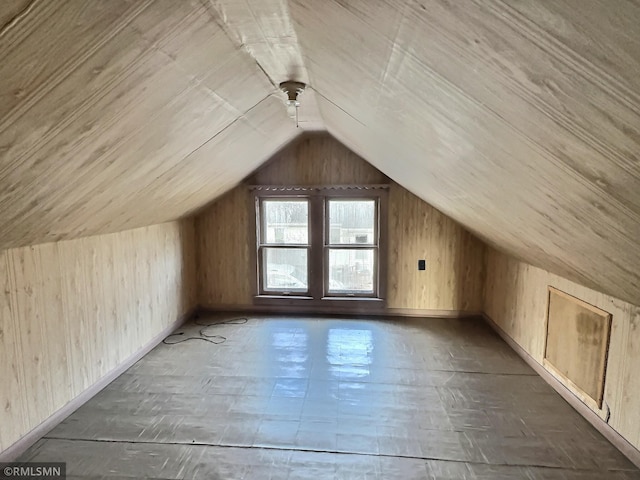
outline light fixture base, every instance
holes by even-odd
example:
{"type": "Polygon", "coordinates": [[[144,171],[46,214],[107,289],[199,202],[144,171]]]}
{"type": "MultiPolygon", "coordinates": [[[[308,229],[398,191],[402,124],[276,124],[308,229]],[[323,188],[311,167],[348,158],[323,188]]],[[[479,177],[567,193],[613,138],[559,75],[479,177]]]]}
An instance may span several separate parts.
{"type": "Polygon", "coordinates": [[[304,91],[306,86],[304,83],[295,81],[287,81],[280,83],[279,87],[287,96],[287,101],[286,103],[288,116],[293,119],[295,119],[296,127],[298,127],[298,108],[300,104],[298,98],[304,91]]]}
{"type": "Polygon", "coordinates": [[[287,96],[289,101],[297,101],[298,96],[303,93],[306,87],[305,83],[294,81],[287,81],[280,83],[279,87],[287,96]]]}

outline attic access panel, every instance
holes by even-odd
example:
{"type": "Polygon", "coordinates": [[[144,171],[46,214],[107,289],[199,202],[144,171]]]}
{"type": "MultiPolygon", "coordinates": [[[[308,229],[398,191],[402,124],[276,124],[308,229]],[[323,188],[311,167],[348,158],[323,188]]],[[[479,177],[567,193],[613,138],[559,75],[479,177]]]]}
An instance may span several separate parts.
{"type": "Polygon", "coordinates": [[[602,409],[607,358],[612,318],[611,314],[566,293],[549,286],[546,345],[543,363],[545,367],[578,395],[582,401],[593,408],[602,409]]]}

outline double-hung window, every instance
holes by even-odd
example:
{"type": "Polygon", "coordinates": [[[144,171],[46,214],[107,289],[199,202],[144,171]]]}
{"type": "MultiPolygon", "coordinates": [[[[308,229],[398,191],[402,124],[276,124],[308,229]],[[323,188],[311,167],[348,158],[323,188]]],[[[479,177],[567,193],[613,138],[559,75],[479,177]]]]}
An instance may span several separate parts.
{"type": "Polygon", "coordinates": [[[258,239],[259,283],[261,293],[282,294],[300,294],[304,295],[308,294],[310,237],[309,233],[309,199],[304,197],[268,197],[260,200],[259,205],[259,214],[260,222],[258,239]]]}
{"type": "Polygon", "coordinates": [[[385,213],[386,185],[362,187],[283,187],[261,186],[253,187],[256,218],[256,282],[257,298],[264,300],[288,299],[289,304],[293,301],[329,303],[333,300],[382,300],[384,296],[384,280],[383,276],[385,261],[383,245],[385,232],[382,227],[385,213]]]}
{"type": "Polygon", "coordinates": [[[325,272],[324,293],[329,296],[354,296],[377,297],[377,274],[379,261],[378,212],[378,198],[353,198],[327,197],[325,201],[325,246],[324,250],[325,272]]]}

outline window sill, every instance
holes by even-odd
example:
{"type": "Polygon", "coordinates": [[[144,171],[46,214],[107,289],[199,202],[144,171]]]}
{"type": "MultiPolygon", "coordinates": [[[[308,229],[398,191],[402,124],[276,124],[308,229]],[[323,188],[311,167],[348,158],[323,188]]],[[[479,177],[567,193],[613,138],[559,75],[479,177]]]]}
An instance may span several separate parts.
{"type": "Polygon", "coordinates": [[[359,296],[358,296],[331,296],[321,297],[321,301],[325,302],[326,301],[343,301],[372,302],[374,303],[379,302],[383,304],[384,300],[380,298],[359,296]]]}
{"type": "MultiPolygon", "coordinates": [[[[335,301],[345,301],[350,302],[354,301],[359,302],[379,302],[383,304],[384,300],[380,298],[359,296],[326,296],[315,301],[320,302],[335,301]]],[[[267,295],[263,294],[254,296],[254,300],[260,301],[281,300],[310,301],[314,301],[312,296],[292,295],[267,295]]]]}
{"type": "Polygon", "coordinates": [[[307,301],[313,301],[313,297],[301,295],[274,295],[265,294],[254,296],[254,300],[259,301],[284,300],[307,301]]]}
{"type": "Polygon", "coordinates": [[[384,299],[367,297],[329,297],[315,298],[307,296],[275,295],[256,295],[253,300],[254,305],[269,309],[271,311],[283,313],[289,312],[300,313],[356,314],[377,313],[383,312],[386,307],[386,303],[384,299]]]}

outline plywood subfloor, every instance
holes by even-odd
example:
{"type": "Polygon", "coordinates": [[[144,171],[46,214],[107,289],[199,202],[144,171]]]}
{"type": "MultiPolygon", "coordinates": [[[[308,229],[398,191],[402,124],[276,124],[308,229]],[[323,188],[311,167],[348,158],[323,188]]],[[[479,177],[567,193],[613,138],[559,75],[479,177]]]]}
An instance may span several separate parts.
{"type": "MultiPolygon", "coordinates": [[[[67,461],[69,478],[242,479],[532,479],[640,479],[640,472],[581,417],[479,320],[384,320],[250,316],[246,324],[223,324],[203,329],[203,333],[227,338],[218,345],[199,340],[159,346],[25,453],[23,461],[67,461]]],[[[197,334],[202,327],[189,324],[175,340],[197,334]]],[[[233,317],[226,315],[199,318],[205,323],[233,317]]]]}

